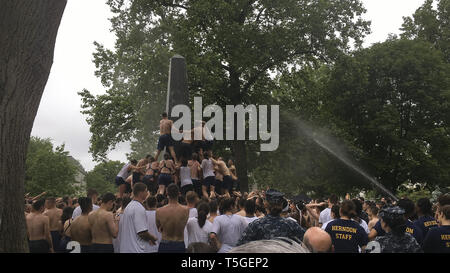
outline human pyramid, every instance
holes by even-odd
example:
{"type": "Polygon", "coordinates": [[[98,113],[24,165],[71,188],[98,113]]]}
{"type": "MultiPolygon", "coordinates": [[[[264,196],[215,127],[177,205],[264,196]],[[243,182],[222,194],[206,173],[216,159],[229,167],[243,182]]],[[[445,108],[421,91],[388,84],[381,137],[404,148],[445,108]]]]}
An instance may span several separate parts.
{"type": "Polygon", "coordinates": [[[242,193],[232,159],[226,164],[222,157],[212,155],[213,140],[207,127],[203,125],[181,132],[184,136],[180,143],[175,143],[170,135],[174,123],[163,112],[156,157],[150,155],[138,161],[132,160],[123,166],[115,180],[119,193],[107,193],[99,198],[95,189],[88,190],[87,197],[73,198],[41,198],[45,193],[33,198],[26,196],[26,214],[28,240],[31,252],[132,253],[277,253],[324,253],[328,252],[345,253],[381,252],[386,253],[408,253],[415,252],[450,253],[450,194],[442,194],[433,205],[428,198],[422,198],[415,203],[405,197],[396,202],[384,197],[376,202],[347,196],[341,201],[334,193],[326,200],[288,200],[282,192],[270,189],[242,193]],[[196,130],[201,131],[202,140],[192,140],[196,130]],[[160,162],[156,160],[166,147],[169,151],[160,162]]]}

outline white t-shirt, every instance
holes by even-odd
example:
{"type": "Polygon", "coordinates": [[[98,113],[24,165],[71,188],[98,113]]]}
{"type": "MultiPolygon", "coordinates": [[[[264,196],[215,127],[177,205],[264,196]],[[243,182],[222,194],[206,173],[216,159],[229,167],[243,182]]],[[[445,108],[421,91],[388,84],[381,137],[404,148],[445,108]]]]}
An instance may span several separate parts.
{"type": "Polygon", "coordinates": [[[203,177],[215,176],[214,171],[214,166],[211,160],[209,159],[203,159],[201,166],[201,167],[203,171],[203,177]]]}
{"type": "Polygon", "coordinates": [[[253,217],[244,217],[244,218],[247,222],[249,224],[254,221],[259,219],[259,218],[255,216],[253,217]]]}
{"type": "Polygon", "coordinates": [[[333,221],[337,219],[332,219],[328,221],[322,225],[321,229],[324,230],[325,230],[328,224],[333,221]]]}
{"type": "Polygon", "coordinates": [[[366,221],[362,219],[359,219],[362,221],[359,223],[362,228],[364,229],[367,234],[371,233],[370,232],[369,227],[368,229],[368,225],[366,221]]]}
{"type": "Polygon", "coordinates": [[[324,223],[328,222],[328,221],[332,220],[331,215],[331,209],[329,208],[327,208],[323,210],[320,214],[319,218],[319,222],[323,224],[324,223]]]}
{"type": "Polygon", "coordinates": [[[199,242],[208,243],[209,233],[211,232],[213,225],[211,222],[206,219],[205,223],[201,229],[198,223],[198,218],[194,217],[195,218],[190,218],[187,223],[186,227],[188,234],[188,245],[195,242],[199,242]]]}
{"type": "Polygon", "coordinates": [[[148,227],[148,232],[152,235],[156,236],[158,239],[155,245],[150,245],[148,242],[145,246],[145,253],[153,253],[158,252],[159,244],[162,239],[162,235],[161,234],[158,230],[156,224],[156,210],[147,210],[146,212],[148,227]]]}
{"type": "Polygon", "coordinates": [[[224,215],[217,216],[214,220],[213,227],[211,232],[214,232],[217,236],[219,240],[222,244],[222,246],[217,253],[225,253],[235,247],[238,241],[241,237],[248,224],[244,217],[235,214],[229,215],[224,214],[224,215]]]}
{"type": "MultiPolygon", "coordinates": [[[[74,219],[82,214],[81,207],[79,206],[75,208],[72,215],[72,219],[74,220],[74,219]]],[[[93,211],[94,211],[100,208],[100,207],[94,204],[93,205],[93,211]]]]}
{"type": "Polygon", "coordinates": [[[191,171],[189,167],[181,167],[180,169],[180,173],[181,187],[191,184],[193,184],[191,178],[191,171]]]}
{"type": "MultiPolygon", "coordinates": [[[[198,217],[198,213],[196,208],[190,208],[189,211],[189,219],[198,217]]],[[[187,223],[184,230],[184,239],[185,247],[187,248],[189,244],[188,234],[187,225],[187,223]]]]}
{"type": "Polygon", "coordinates": [[[127,164],[123,166],[119,173],[117,175],[118,177],[122,177],[125,181],[129,175],[128,169],[131,164],[129,163],[127,163],[127,164]]]}
{"type": "Polygon", "coordinates": [[[126,207],[122,216],[120,220],[119,230],[120,240],[120,253],[144,253],[147,247],[146,245],[150,243],[144,240],[137,234],[148,230],[148,227],[146,211],[142,204],[137,201],[133,200],[126,207]]]}

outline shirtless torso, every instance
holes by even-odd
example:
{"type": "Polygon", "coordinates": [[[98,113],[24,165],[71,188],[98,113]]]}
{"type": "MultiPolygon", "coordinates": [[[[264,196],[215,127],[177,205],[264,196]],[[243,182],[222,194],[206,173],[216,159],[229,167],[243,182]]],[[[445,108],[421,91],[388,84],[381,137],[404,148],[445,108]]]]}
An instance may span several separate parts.
{"type": "Polygon", "coordinates": [[[112,239],[117,237],[118,233],[118,227],[114,221],[113,213],[106,210],[102,208],[97,210],[90,213],[88,217],[88,220],[91,227],[92,241],[93,244],[112,244],[112,239]]]}
{"type": "Polygon", "coordinates": [[[200,176],[199,175],[201,170],[200,163],[196,160],[189,160],[188,163],[188,167],[190,168],[191,172],[191,179],[195,179],[198,180],[200,176]]]}
{"type": "Polygon", "coordinates": [[[175,169],[175,166],[172,160],[162,160],[159,164],[160,173],[171,174],[172,174],[175,169]]]}
{"type": "Polygon", "coordinates": [[[49,220],[50,231],[61,231],[62,229],[61,217],[62,215],[62,210],[55,207],[45,211],[43,215],[48,216],[49,220]]]}
{"type": "Polygon", "coordinates": [[[52,240],[50,235],[49,224],[49,217],[37,212],[33,212],[28,214],[26,218],[27,232],[28,239],[30,240],[30,247],[32,242],[41,241],[45,241],[48,243],[47,247],[45,251],[50,250],[50,252],[54,252],[52,246],[52,240]]]}
{"type": "Polygon", "coordinates": [[[173,121],[168,119],[163,119],[161,120],[160,121],[160,135],[164,135],[168,134],[169,135],[171,134],[172,124],[173,126],[173,121]]]}
{"type": "Polygon", "coordinates": [[[189,214],[189,208],[185,206],[178,204],[169,203],[169,204],[161,208],[157,209],[156,214],[156,223],[158,228],[162,235],[162,240],[173,241],[184,241],[184,229],[188,220],[189,214]]]}
{"type": "Polygon", "coordinates": [[[72,222],[70,230],[70,236],[73,241],[77,241],[82,246],[88,246],[92,244],[92,237],[91,230],[88,218],[88,215],[86,215],[82,214],[82,215],[78,217],[72,222]]]}

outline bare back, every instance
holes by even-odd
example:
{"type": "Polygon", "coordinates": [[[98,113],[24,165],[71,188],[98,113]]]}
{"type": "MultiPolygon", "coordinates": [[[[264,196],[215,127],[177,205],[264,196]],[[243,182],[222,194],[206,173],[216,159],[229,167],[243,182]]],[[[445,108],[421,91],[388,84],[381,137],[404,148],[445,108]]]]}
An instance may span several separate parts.
{"type": "Polygon", "coordinates": [[[73,241],[76,241],[80,243],[80,245],[86,246],[92,244],[92,239],[91,230],[87,215],[81,215],[74,220],[71,225],[70,232],[70,236],[73,241]]]}
{"type": "Polygon", "coordinates": [[[27,232],[29,240],[45,240],[49,231],[49,217],[39,213],[39,214],[35,213],[31,213],[27,215],[26,220],[27,228],[27,232]]]}
{"type": "Polygon", "coordinates": [[[162,235],[162,240],[175,241],[184,241],[184,230],[189,217],[189,208],[185,206],[178,204],[170,204],[156,210],[156,221],[162,235]]]}
{"type": "Polygon", "coordinates": [[[188,163],[188,167],[190,168],[191,172],[191,178],[194,179],[198,179],[199,177],[200,167],[200,163],[198,161],[194,160],[189,160],[188,163]]]}
{"type": "Polygon", "coordinates": [[[231,172],[230,171],[226,165],[224,161],[218,161],[218,165],[219,171],[220,172],[224,175],[222,176],[231,176],[231,172]]]}
{"type": "Polygon", "coordinates": [[[160,122],[160,135],[162,135],[171,134],[172,124],[173,126],[173,121],[168,119],[162,119],[160,122]]]}
{"type": "Polygon", "coordinates": [[[59,231],[62,229],[61,218],[62,214],[62,210],[55,207],[56,208],[49,209],[44,212],[44,215],[48,216],[49,219],[50,231],[59,231]]]}
{"type": "Polygon", "coordinates": [[[172,174],[172,173],[175,168],[175,166],[172,160],[162,160],[159,165],[159,168],[161,173],[172,174]]]}
{"type": "Polygon", "coordinates": [[[112,212],[107,211],[101,208],[97,210],[90,213],[88,217],[88,220],[91,227],[92,243],[99,244],[112,244],[113,237],[117,237],[116,231],[114,228],[114,223],[113,216],[112,212]]]}

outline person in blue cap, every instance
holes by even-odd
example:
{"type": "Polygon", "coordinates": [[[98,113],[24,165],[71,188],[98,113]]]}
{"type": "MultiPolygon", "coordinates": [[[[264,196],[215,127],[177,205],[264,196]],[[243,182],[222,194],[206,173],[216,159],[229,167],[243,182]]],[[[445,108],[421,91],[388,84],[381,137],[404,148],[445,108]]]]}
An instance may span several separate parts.
{"type": "Polygon", "coordinates": [[[283,209],[284,194],[276,190],[271,189],[266,191],[265,196],[264,204],[268,213],[265,217],[251,222],[245,230],[237,245],[242,245],[252,241],[263,240],[270,240],[277,237],[287,237],[300,243],[303,239],[305,231],[297,222],[281,217],[281,213],[283,209]]]}
{"type": "Polygon", "coordinates": [[[393,207],[388,207],[381,210],[379,214],[382,228],[385,232],[385,236],[379,236],[375,238],[375,244],[378,251],[372,251],[375,249],[368,247],[367,252],[396,253],[419,253],[423,252],[420,245],[412,235],[405,231],[406,227],[405,210],[398,206],[393,207]]]}

